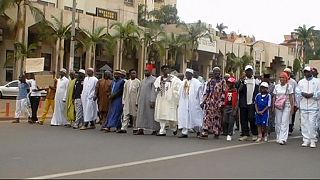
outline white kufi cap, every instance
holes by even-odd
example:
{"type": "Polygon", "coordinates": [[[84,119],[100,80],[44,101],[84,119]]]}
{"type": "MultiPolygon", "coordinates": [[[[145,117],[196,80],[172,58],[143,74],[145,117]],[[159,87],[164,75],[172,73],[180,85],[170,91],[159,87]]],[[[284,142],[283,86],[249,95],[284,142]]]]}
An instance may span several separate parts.
{"type": "Polygon", "coordinates": [[[60,72],[68,73],[67,72],[67,70],[63,68],[59,70],[61,71],[60,72]]]}
{"type": "Polygon", "coordinates": [[[260,86],[263,87],[269,88],[269,86],[267,82],[262,82],[260,86]]]}
{"type": "Polygon", "coordinates": [[[84,74],[86,73],[84,69],[81,69],[77,72],[84,74]]]}
{"type": "Polygon", "coordinates": [[[306,66],[304,69],[304,71],[311,71],[311,67],[310,66],[306,66]]]}
{"type": "Polygon", "coordinates": [[[194,70],[189,68],[188,69],[187,67],[186,72],[188,72],[192,74],[194,73],[194,70]]]}
{"type": "Polygon", "coordinates": [[[245,67],[245,71],[247,71],[249,69],[253,70],[253,67],[250,65],[246,65],[245,67]]]}

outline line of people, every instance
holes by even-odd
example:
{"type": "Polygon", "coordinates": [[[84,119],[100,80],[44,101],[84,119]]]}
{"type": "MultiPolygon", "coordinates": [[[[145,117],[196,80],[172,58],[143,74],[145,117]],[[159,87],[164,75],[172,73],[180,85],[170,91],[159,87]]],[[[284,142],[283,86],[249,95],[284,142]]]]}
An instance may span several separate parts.
{"type": "Polygon", "coordinates": [[[55,85],[49,87],[44,114],[39,122],[33,109],[40,103],[31,97],[33,93],[35,98],[41,90],[35,85],[34,74],[30,79],[29,86],[23,75],[19,80],[19,94],[17,101],[16,122],[19,122],[19,116],[25,110],[30,117],[29,122],[43,124],[50,106],[55,108],[51,122],[51,126],[65,126],[83,130],[96,128],[96,119],[101,126],[101,131],[109,132],[126,133],[129,126],[133,125],[133,135],[142,135],[147,131],[154,135],[161,136],[166,136],[169,129],[175,135],[181,130],[180,138],[187,138],[190,131],[196,132],[198,138],[207,139],[211,133],[216,139],[222,134],[227,135],[227,141],[231,141],[234,133],[234,127],[236,120],[240,117],[241,134],[239,140],[246,141],[252,135],[252,140],[257,142],[268,141],[268,135],[270,131],[270,127],[274,122],[277,143],[283,145],[287,143],[288,135],[292,133],[296,110],[300,109],[301,121],[301,130],[303,137],[303,146],[316,147],[318,122],[320,118],[319,110],[320,102],[320,81],[316,78],[317,71],[308,67],[303,68],[305,77],[297,83],[290,75],[291,70],[287,68],[280,74],[280,80],[277,86],[265,79],[261,81],[253,77],[253,66],[247,65],[244,70],[244,75],[237,81],[233,76],[222,77],[220,67],[214,67],[210,73],[210,79],[204,84],[194,77],[194,70],[187,68],[184,77],[180,79],[170,73],[170,68],[166,65],[161,67],[162,75],[156,78],[152,74],[150,69],[145,69],[145,77],[141,82],[137,77],[137,72],[133,69],[129,71],[129,80],[126,79],[126,71],[116,69],[113,73],[106,71],[103,78],[99,80],[94,76],[94,70],[90,67],[86,71],[82,69],[77,72],[70,72],[70,79],[66,77],[67,71],[62,68],[59,73],[60,77],[55,81],[55,85]],[[28,112],[28,108],[24,109],[28,96],[29,91],[32,110],[32,117],[28,112]]]}

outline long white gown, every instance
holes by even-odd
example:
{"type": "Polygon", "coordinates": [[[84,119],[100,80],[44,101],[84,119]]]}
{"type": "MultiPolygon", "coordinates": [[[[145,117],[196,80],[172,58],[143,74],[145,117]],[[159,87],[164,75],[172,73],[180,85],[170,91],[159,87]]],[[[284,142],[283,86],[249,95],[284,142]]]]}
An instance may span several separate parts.
{"type": "Polygon", "coordinates": [[[65,104],[67,91],[69,81],[70,80],[65,77],[64,77],[57,80],[57,85],[55,97],[55,106],[53,116],[51,121],[51,125],[64,125],[68,124],[66,117],[66,102],[65,104]]]}
{"type": "Polygon", "coordinates": [[[183,82],[181,88],[180,86],[179,95],[178,118],[178,125],[179,129],[185,128],[186,129],[191,129],[197,127],[202,127],[203,117],[203,111],[200,106],[203,90],[202,83],[198,80],[194,78],[193,77],[190,81],[186,79],[183,82]],[[189,91],[188,89],[189,86],[189,91]]]}
{"type": "Polygon", "coordinates": [[[96,121],[97,117],[98,110],[97,101],[95,101],[93,100],[95,96],[95,90],[98,80],[97,78],[93,76],[94,77],[86,77],[84,80],[83,86],[83,90],[81,96],[82,105],[83,105],[84,122],[96,121]]]}
{"type": "Polygon", "coordinates": [[[177,122],[177,113],[179,97],[179,89],[181,84],[181,80],[176,77],[172,75],[169,75],[169,80],[164,83],[164,87],[161,87],[161,76],[157,78],[154,84],[156,92],[158,87],[163,89],[163,90],[157,94],[155,109],[155,121],[159,122],[162,121],[166,121],[177,122]]]}

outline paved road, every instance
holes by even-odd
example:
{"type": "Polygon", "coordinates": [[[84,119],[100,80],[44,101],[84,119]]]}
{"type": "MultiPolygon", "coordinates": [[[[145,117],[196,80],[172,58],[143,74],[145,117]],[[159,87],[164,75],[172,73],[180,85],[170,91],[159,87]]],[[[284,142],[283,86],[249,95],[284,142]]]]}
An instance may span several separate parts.
{"type": "Polygon", "coordinates": [[[130,134],[102,133],[98,129],[83,131],[59,127],[32,125],[26,123],[14,124],[7,122],[0,122],[0,178],[31,178],[35,177],[50,178],[320,178],[320,148],[313,149],[300,147],[301,139],[297,131],[286,146],[281,146],[273,142],[258,144],[250,142],[240,142],[235,140],[227,143],[224,136],[219,139],[200,140],[194,137],[187,139],[179,139],[173,136],[159,137],[149,135],[141,136],[134,136],[130,134]]]}

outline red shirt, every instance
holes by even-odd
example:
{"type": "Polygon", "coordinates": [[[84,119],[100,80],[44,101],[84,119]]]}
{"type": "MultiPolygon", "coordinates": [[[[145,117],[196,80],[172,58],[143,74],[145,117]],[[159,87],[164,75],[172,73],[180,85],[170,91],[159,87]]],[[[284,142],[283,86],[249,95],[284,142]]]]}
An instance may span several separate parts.
{"type": "Polygon", "coordinates": [[[238,93],[236,89],[231,90],[227,89],[226,91],[225,98],[225,106],[230,105],[232,105],[233,108],[236,108],[238,103],[238,93]]]}

